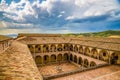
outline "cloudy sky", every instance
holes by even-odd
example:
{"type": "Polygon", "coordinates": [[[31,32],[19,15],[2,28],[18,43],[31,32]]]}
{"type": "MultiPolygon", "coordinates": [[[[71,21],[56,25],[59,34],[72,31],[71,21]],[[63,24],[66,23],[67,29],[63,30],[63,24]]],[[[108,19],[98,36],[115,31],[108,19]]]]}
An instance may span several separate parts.
{"type": "Polygon", "coordinates": [[[5,34],[24,33],[67,33],[77,33],[90,32],[94,32],[106,30],[120,30],[120,0],[0,0],[0,34],[5,34]]]}

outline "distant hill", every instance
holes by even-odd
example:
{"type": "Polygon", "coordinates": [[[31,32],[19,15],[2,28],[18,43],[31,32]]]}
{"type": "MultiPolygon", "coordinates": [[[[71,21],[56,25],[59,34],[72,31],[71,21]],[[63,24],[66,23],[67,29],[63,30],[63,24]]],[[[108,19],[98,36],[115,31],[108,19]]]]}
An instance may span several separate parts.
{"type": "Polygon", "coordinates": [[[120,30],[109,30],[107,31],[98,32],[88,33],[82,33],[74,34],[72,33],[68,34],[64,34],[64,36],[78,37],[110,37],[117,38],[115,37],[120,38],[120,30]]]}
{"type": "Polygon", "coordinates": [[[0,41],[8,39],[12,38],[7,36],[2,35],[0,35],[0,41]]]}

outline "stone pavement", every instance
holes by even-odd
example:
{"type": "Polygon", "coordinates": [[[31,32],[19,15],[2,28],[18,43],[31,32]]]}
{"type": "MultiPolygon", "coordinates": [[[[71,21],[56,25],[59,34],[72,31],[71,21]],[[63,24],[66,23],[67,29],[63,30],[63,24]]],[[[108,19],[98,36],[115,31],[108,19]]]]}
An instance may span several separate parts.
{"type": "Polygon", "coordinates": [[[48,76],[46,75],[50,76],[49,75],[59,74],[59,71],[57,69],[59,65],[61,69],[61,72],[65,72],[74,70],[78,69],[78,67],[70,63],[66,62],[67,63],[60,63],[60,66],[59,63],[48,65],[39,67],[40,73],[44,76],[48,76]]]}

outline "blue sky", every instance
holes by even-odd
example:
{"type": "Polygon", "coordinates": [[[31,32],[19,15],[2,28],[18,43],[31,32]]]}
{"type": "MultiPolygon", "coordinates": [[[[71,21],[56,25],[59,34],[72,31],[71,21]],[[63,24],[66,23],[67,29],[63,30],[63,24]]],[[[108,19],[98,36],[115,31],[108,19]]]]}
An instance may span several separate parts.
{"type": "Polygon", "coordinates": [[[6,34],[25,33],[77,33],[90,32],[94,32],[108,30],[120,30],[120,0],[0,0],[0,34],[6,34]]]}

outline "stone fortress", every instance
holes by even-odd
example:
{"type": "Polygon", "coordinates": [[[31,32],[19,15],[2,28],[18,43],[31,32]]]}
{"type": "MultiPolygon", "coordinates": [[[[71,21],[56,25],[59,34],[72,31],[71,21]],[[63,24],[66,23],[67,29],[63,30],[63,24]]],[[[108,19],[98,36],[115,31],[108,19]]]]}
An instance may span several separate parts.
{"type": "Polygon", "coordinates": [[[18,34],[18,37],[15,39],[1,39],[0,44],[1,49],[0,50],[0,80],[119,80],[120,78],[120,38],[97,38],[83,37],[79,38],[71,37],[65,37],[59,34],[18,34]]]}

